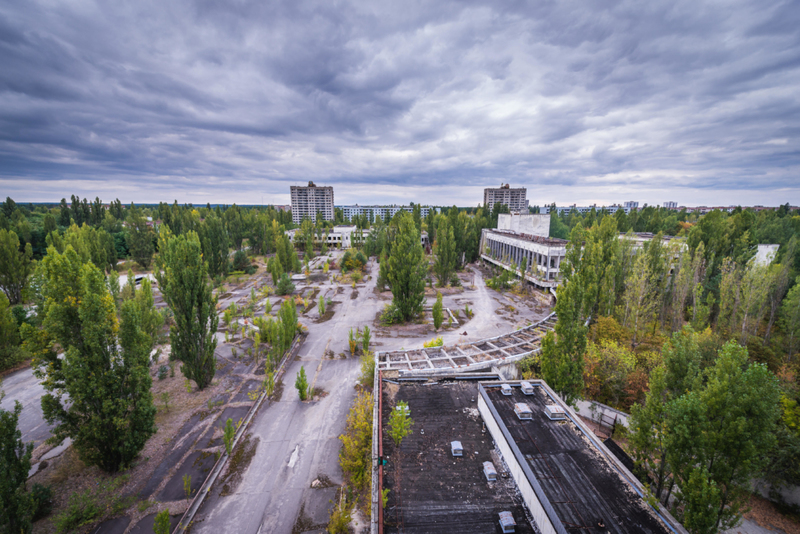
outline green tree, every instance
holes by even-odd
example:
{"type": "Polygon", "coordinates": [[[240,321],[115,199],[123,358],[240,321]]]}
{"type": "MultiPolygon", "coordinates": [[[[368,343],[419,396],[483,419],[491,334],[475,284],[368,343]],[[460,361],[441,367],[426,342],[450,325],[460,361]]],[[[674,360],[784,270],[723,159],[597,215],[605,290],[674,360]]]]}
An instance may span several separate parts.
{"type": "Polygon", "coordinates": [[[166,509],[159,513],[155,516],[154,525],[153,529],[155,534],[170,534],[170,522],[169,509],[166,509]]]}
{"type": "Polygon", "coordinates": [[[20,359],[18,324],[12,313],[8,300],[4,294],[0,293],[0,370],[7,369],[17,364],[20,359]]]}
{"type": "Polygon", "coordinates": [[[388,267],[387,278],[392,291],[393,297],[392,305],[399,321],[407,321],[421,313],[424,298],[425,275],[427,268],[425,262],[419,234],[416,230],[411,214],[401,210],[395,218],[397,225],[397,232],[388,261],[388,267]]]}
{"type": "Polygon", "coordinates": [[[51,248],[42,263],[44,281],[43,329],[41,334],[27,324],[24,337],[34,349],[37,376],[44,379],[43,386],[47,392],[41,400],[46,421],[55,425],[52,433],[56,441],[70,436],[82,460],[110,472],[116,471],[130,464],[155,430],[154,419],[156,411],[150,390],[148,339],[141,329],[141,319],[138,308],[131,302],[124,303],[121,310],[121,322],[117,320],[115,303],[106,285],[103,273],[91,263],[82,263],[72,247],[68,246],[64,253],[60,254],[51,248]],[[51,348],[56,343],[64,352],[62,359],[51,348]]]}
{"type": "Polygon", "coordinates": [[[357,490],[362,492],[369,488],[372,449],[373,417],[373,397],[372,393],[364,391],[358,394],[347,416],[345,431],[339,438],[342,442],[342,448],[339,455],[340,465],[342,470],[352,486],[357,490]]]}
{"type": "Polygon", "coordinates": [[[455,267],[456,259],[455,239],[452,226],[451,228],[446,217],[440,217],[438,227],[436,234],[437,237],[433,247],[436,258],[434,265],[434,270],[439,281],[439,285],[443,287],[449,284],[450,277],[455,267]]]}
{"type": "Polygon", "coordinates": [[[155,250],[155,234],[140,210],[132,206],[129,211],[128,222],[128,230],[126,236],[126,242],[131,256],[143,269],[147,270],[151,264],[155,250]]]}
{"type": "Polygon", "coordinates": [[[432,308],[432,316],[435,330],[438,331],[442,324],[443,320],[443,309],[442,296],[441,292],[437,292],[437,299],[432,308]]]}
{"type": "Polygon", "coordinates": [[[301,401],[306,401],[308,394],[308,383],[306,374],[303,365],[301,368],[296,378],[295,384],[295,388],[297,389],[299,397],[301,401]]]}
{"type": "Polygon", "coordinates": [[[548,332],[542,342],[541,355],[541,367],[543,378],[568,404],[572,404],[582,393],[584,385],[583,378],[584,361],[583,356],[586,349],[586,318],[583,312],[584,292],[583,273],[581,268],[583,245],[585,234],[582,227],[579,223],[571,232],[565,258],[561,265],[561,270],[564,281],[558,289],[558,298],[555,308],[558,319],[555,329],[555,334],[548,332]]]}
{"type": "Polygon", "coordinates": [[[213,277],[220,275],[226,276],[228,272],[228,262],[229,240],[227,231],[222,220],[214,215],[209,215],[199,228],[199,234],[202,246],[203,256],[204,260],[208,263],[209,274],[213,277]]]}
{"type": "Polygon", "coordinates": [[[410,411],[407,403],[403,401],[399,401],[391,412],[389,420],[389,434],[393,441],[395,446],[399,448],[404,437],[409,434],[414,423],[410,416],[410,411]]]}
{"type": "Polygon", "coordinates": [[[142,331],[148,336],[148,343],[147,352],[150,353],[158,341],[160,331],[164,324],[164,317],[155,307],[154,298],[149,277],[142,278],[140,290],[135,293],[134,301],[138,309],[141,320],[142,331]]]}
{"type": "Polygon", "coordinates": [[[787,354],[791,357],[796,353],[799,337],[800,339],[800,277],[798,277],[793,288],[788,293],[781,306],[780,320],[783,329],[786,334],[787,354]]]}
{"type": "Polygon", "coordinates": [[[23,406],[17,401],[13,411],[0,410],[0,473],[4,473],[0,480],[0,531],[10,533],[31,533],[32,525],[31,521],[34,511],[34,502],[31,494],[26,491],[26,483],[31,465],[32,444],[23,444],[21,437],[21,433],[18,427],[18,420],[23,406]]]}
{"type": "Polygon", "coordinates": [[[20,243],[16,232],[0,229],[0,287],[6,295],[12,306],[22,302],[23,290],[26,286],[28,277],[32,270],[31,260],[33,254],[31,244],[27,243],[21,252],[20,243]]]}
{"type": "Polygon", "coordinates": [[[680,489],[678,496],[678,519],[683,520],[689,513],[692,522],[699,525],[694,532],[702,533],[728,529],[737,523],[749,494],[750,482],[765,466],[767,454],[775,444],[775,427],[779,414],[780,391],[777,380],[763,364],[749,363],[746,349],[731,341],[724,346],[713,368],[709,369],[707,382],[704,388],[690,391],[670,404],[667,441],[668,461],[673,468],[677,485],[680,489]],[[709,502],[717,504],[712,508],[708,507],[709,502]],[[715,490],[719,492],[718,498],[713,495],[715,490]]]}
{"type": "Polygon", "coordinates": [[[196,382],[199,389],[203,389],[210,384],[215,374],[216,364],[214,353],[216,346],[215,334],[218,324],[218,319],[215,308],[216,302],[207,274],[207,266],[202,257],[199,239],[196,233],[191,231],[181,236],[169,236],[169,232],[164,232],[161,236],[155,274],[165,301],[174,313],[174,324],[170,329],[170,341],[174,357],[183,363],[181,369],[185,377],[196,382]]]}

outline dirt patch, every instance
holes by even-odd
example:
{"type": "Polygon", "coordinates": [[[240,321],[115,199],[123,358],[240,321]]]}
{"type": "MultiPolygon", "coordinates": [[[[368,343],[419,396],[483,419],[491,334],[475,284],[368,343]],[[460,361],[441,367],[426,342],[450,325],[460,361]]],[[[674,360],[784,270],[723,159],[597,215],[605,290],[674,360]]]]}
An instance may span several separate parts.
{"type": "Polygon", "coordinates": [[[350,299],[353,300],[357,299],[359,295],[359,291],[356,289],[355,289],[351,292],[350,297],[350,299]]]}
{"type": "Polygon", "coordinates": [[[237,445],[230,458],[227,466],[225,475],[220,481],[223,485],[219,496],[226,496],[235,492],[242,478],[243,473],[249,466],[256,451],[259,442],[259,438],[251,439],[249,432],[237,445]]]}
{"type": "Polygon", "coordinates": [[[752,495],[747,503],[751,510],[743,516],[753,521],[762,527],[771,530],[779,529],[783,531],[787,534],[800,534],[800,523],[782,514],[773,503],[757,495],[752,495]]]}

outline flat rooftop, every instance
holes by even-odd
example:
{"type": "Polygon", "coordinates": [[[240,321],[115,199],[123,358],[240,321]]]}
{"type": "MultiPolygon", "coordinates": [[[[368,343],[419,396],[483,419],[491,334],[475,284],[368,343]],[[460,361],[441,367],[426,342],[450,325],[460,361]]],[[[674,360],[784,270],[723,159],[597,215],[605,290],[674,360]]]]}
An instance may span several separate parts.
{"type": "Polygon", "coordinates": [[[524,459],[523,470],[541,503],[543,494],[552,509],[547,513],[558,532],[556,523],[560,523],[566,532],[572,534],[591,532],[668,534],[672,532],[640,495],[626,474],[598,445],[594,438],[572,420],[568,410],[567,420],[550,420],[544,412],[547,405],[560,405],[538,381],[530,381],[534,386],[532,395],[525,395],[515,383],[510,396],[503,395],[497,384],[483,382],[480,393],[497,415],[524,459]],[[515,403],[525,403],[532,409],[533,417],[529,420],[520,420],[514,412],[515,403]],[[552,511],[558,518],[553,522],[552,511]]]}
{"type": "Polygon", "coordinates": [[[539,236],[516,232],[512,230],[488,229],[487,232],[501,235],[545,245],[554,246],[566,246],[568,240],[558,238],[539,236]]]}
{"type": "Polygon", "coordinates": [[[385,430],[383,434],[383,454],[389,461],[384,469],[383,488],[389,488],[388,502],[384,510],[384,531],[412,533],[463,532],[493,534],[499,532],[499,512],[510,511],[517,524],[515,533],[533,533],[529,518],[512,477],[502,477],[503,468],[492,457],[493,439],[484,428],[477,407],[478,381],[457,380],[432,383],[402,382],[398,385],[386,382],[382,384],[382,425],[386,430],[391,411],[398,401],[407,401],[413,422],[412,433],[404,438],[400,447],[400,475],[398,481],[394,443],[385,430]],[[497,482],[488,482],[483,473],[484,461],[492,461],[498,473],[497,482]],[[451,441],[460,441],[463,447],[463,457],[452,457],[450,445],[451,441]]]}

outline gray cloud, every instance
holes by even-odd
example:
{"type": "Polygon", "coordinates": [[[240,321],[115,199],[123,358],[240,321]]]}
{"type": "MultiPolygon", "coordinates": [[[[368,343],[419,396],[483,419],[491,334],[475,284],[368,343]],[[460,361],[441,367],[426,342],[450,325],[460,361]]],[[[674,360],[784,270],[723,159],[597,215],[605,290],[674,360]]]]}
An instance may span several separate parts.
{"type": "Polygon", "coordinates": [[[337,202],[421,202],[473,205],[481,200],[481,188],[505,182],[528,186],[532,202],[622,201],[622,196],[652,202],[675,200],[687,203],[800,203],[798,168],[800,120],[800,7],[790,2],[735,1],[723,5],[701,2],[416,2],[382,5],[372,2],[228,2],[200,1],[111,3],[11,0],[0,5],[0,185],[18,200],[55,200],[74,194],[139,201],[288,202],[288,185],[309,180],[335,185],[337,202]]]}

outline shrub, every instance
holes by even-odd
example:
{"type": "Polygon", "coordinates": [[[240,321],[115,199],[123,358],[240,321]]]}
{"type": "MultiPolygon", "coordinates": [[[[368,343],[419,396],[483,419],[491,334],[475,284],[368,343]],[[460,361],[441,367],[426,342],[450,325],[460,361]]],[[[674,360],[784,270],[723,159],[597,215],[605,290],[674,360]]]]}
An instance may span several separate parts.
{"type": "Polygon", "coordinates": [[[439,292],[437,292],[437,299],[432,309],[432,316],[435,330],[438,331],[442,324],[443,319],[443,315],[442,294],[439,292]]]}
{"type": "Polygon", "coordinates": [[[423,347],[426,348],[440,347],[443,346],[443,339],[442,337],[438,337],[426,342],[424,342],[423,347]]]}
{"type": "Polygon", "coordinates": [[[56,517],[54,522],[58,533],[63,533],[76,531],[79,527],[93,523],[101,514],[103,510],[96,500],[90,488],[85,491],[80,493],[75,493],[70,496],[67,508],[56,517]]]}
{"type": "Polygon", "coordinates": [[[398,324],[403,322],[402,313],[398,310],[395,305],[391,303],[386,305],[386,306],[381,314],[381,323],[385,325],[398,324]]]}
{"type": "Polygon", "coordinates": [[[276,293],[279,295],[287,295],[292,293],[295,289],[295,287],[287,273],[283,273],[280,279],[276,288],[276,293]]]}
{"type": "Polygon", "coordinates": [[[32,487],[31,492],[34,504],[33,515],[33,520],[35,521],[44,517],[50,514],[53,506],[52,495],[52,489],[48,486],[43,485],[39,483],[35,483],[32,487]]]}
{"type": "Polygon", "coordinates": [[[169,534],[170,530],[170,524],[169,511],[170,510],[166,509],[159,513],[155,516],[154,529],[154,534],[169,534]]]}
{"type": "Polygon", "coordinates": [[[359,380],[362,386],[371,388],[374,384],[374,377],[376,364],[373,352],[365,350],[361,357],[361,362],[359,380]]]}
{"type": "Polygon", "coordinates": [[[461,287],[461,281],[459,277],[456,273],[452,273],[450,277],[450,285],[454,287],[461,287]]]}
{"type": "Polygon", "coordinates": [[[364,330],[362,336],[362,348],[364,352],[369,351],[369,346],[371,338],[371,332],[368,326],[365,325],[364,330]]]}
{"type": "Polygon", "coordinates": [[[404,437],[410,433],[413,422],[409,414],[408,404],[401,400],[392,411],[389,420],[389,434],[394,442],[396,447],[399,447],[404,437]]]}
{"type": "Polygon", "coordinates": [[[161,365],[158,370],[158,375],[157,373],[158,380],[162,380],[166,378],[168,373],[169,369],[167,365],[161,365]]]}
{"type": "Polygon", "coordinates": [[[303,366],[301,366],[301,369],[297,376],[295,383],[295,386],[298,392],[299,397],[301,401],[305,401],[308,396],[308,383],[306,374],[303,366]]]}
{"type": "Polygon", "coordinates": [[[351,355],[355,355],[357,347],[357,342],[356,335],[353,330],[352,327],[349,331],[349,346],[351,354],[351,355]]]}
{"type": "Polygon", "coordinates": [[[236,429],[231,418],[228,418],[225,425],[223,432],[223,438],[227,454],[230,455],[232,450],[232,446],[236,431],[236,429]]]}

